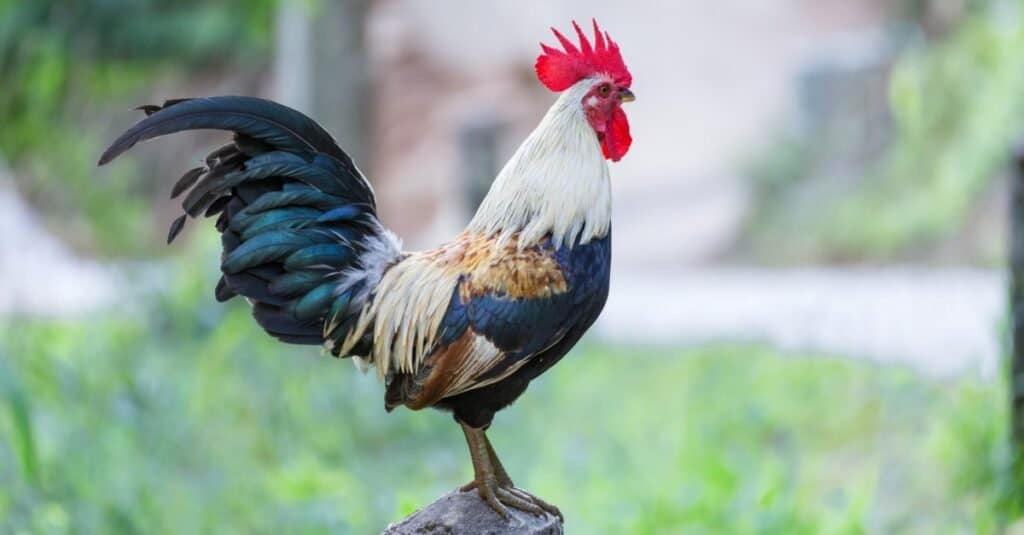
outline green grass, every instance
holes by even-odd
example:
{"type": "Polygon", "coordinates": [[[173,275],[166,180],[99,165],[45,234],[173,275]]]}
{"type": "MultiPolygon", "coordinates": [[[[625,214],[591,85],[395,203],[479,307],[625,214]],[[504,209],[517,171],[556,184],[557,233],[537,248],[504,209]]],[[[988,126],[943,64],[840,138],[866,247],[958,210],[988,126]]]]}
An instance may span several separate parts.
{"type": "MultiPolygon", "coordinates": [[[[213,282],[182,274],[171,292],[83,322],[19,322],[0,327],[0,533],[372,533],[471,478],[470,468],[461,433],[448,415],[433,411],[384,413],[381,386],[347,362],[319,356],[316,349],[288,348],[269,339],[253,325],[244,306],[218,306],[207,297],[213,282]]],[[[563,508],[570,533],[993,533],[1011,517],[1015,488],[1005,479],[1003,388],[967,380],[944,384],[919,378],[908,371],[836,359],[781,354],[768,348],[726,345],[685,349],[608,347],[592,339],[538,381],[518,403],[498,416],[490,435],[516,481],[563,508]]]]}
{"type": "Polygon", "coordinates": [[[121,113],[146,101],[191,94],[199,80],[217,78],[224,81],[266,68],[272,43],[275,0],[0,0],[0,119],[0,165],[10,164],[19,192],[42,213],[48,225],[75,247],[110,256],[151,252],[164,233],[151,230],[153,196],[164,196],[165,181],[154,180],[146,165],[121,164],[108,170],[96,171],[95,162],[107,143],[139,117],[121,113]]]}

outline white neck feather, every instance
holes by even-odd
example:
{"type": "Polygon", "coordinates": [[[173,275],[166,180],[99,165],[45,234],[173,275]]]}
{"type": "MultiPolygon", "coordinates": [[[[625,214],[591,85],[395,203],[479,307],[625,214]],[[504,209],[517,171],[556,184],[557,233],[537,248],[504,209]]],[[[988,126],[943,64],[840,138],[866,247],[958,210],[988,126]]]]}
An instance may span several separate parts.
{"type": "Polygon", "coordinates": [[[596,135],[586,119],[581,102],[594,81],[585,79],[563,92],[538,125],[501,170],[468,227],[469,231],[490,236],[499,234],[502,241],[517,232],[521,233],[518,242],[522,247],[534,244],[550,233],[554,247],[573,246],[578,238],[581,244],[608,234],[611,216],[611,193],[609,171],[596,135]]]}

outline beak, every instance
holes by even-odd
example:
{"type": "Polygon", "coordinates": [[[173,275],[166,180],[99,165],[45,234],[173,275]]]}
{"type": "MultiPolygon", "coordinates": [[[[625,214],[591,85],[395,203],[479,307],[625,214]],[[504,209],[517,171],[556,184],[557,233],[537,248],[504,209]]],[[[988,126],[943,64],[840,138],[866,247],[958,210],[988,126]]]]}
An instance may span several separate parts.
{"type": "Polygon", "coordinates": [[[622,88],[620,91],[620,101],[624,103],[627,102],[631,102],[636,100],[634,93],[630,89],[626,88],[622,88]]]}

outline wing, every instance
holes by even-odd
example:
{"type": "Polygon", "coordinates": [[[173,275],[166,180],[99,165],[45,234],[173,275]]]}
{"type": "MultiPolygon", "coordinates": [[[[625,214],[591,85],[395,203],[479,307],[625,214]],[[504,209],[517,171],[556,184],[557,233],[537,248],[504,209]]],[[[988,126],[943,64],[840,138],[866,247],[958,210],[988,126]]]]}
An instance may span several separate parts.
{"type": "Polygon", "coordinates": [[[415,373],[396,376],[389,385],[387,403],[388,408],[403,404],[415,409],[429,406],[441,399],[495,383],[511,375],[525,364],[559,342],[584,321],[584,330],[593,320],[590,314],[579,313],[587,300],[607,290],[607,259],[604,254],[587,254],[587,246],[573,251],[566,248],[555,250],[548,241],[519,250],[513,242],[500,247],[488,240],[478,240],[457,260],[463,271],[458,280],[440,324],[433,349],[415,373]]]}

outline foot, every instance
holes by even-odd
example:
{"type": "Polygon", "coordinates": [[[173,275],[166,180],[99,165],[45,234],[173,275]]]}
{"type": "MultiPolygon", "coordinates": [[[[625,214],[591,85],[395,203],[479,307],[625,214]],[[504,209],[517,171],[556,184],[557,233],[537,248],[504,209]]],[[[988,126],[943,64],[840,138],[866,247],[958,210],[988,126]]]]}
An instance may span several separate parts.
{"type": "Polygon", "coordinates": [[[540,517],[546,512],[558,517],[562,521],[562,516],[558,508],[515,486],[498,459],[483,429],[470,427],[464,423],[460,422],[466,438],[474,468],[474,480],[460,488],[461,493],[476,489],[483,500],[507,522],[511,517],[506,505],[540,517]]]}
{"type": "Polygon", "coordinates": [[[509,479],[505,482],[500,482],[493,478],[489,478],[482,482],[474,480],[460,488],[461,493],[476,489],[483,500],[505,520],[510,520],[510,514],[506,506],[512,507],[536,516],[541,516],[547,513],[554,515],[563,520],[562,514],[558,508],[522,489],[514,487],[509,479]]]}

